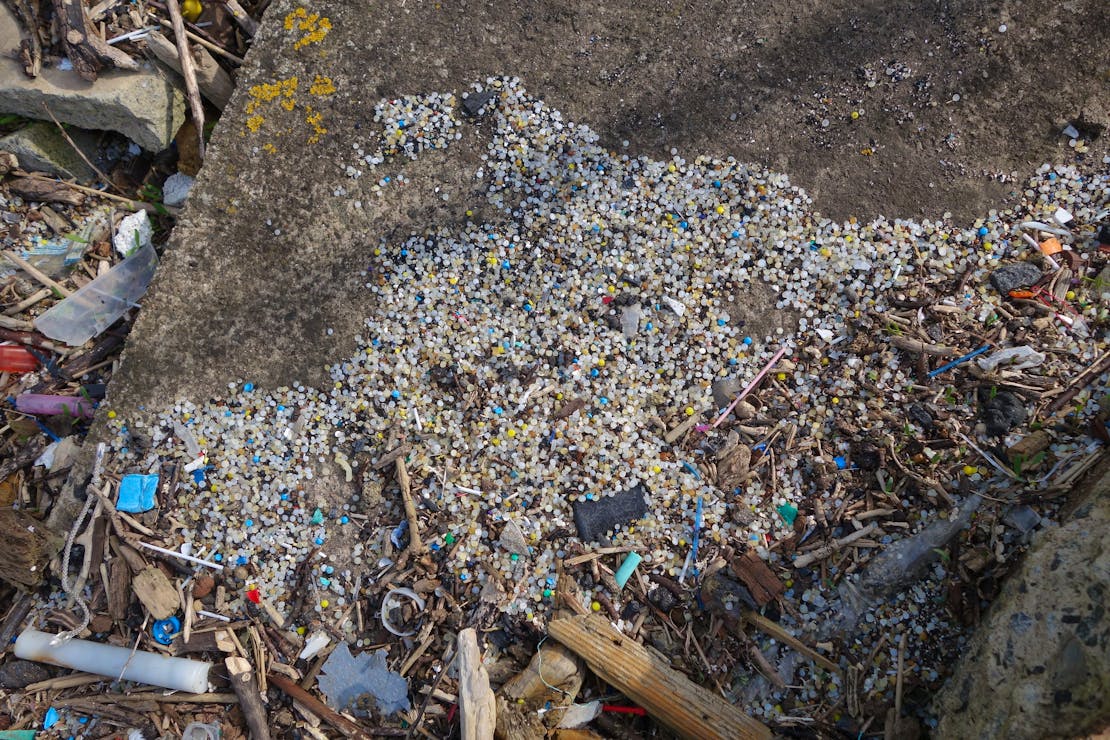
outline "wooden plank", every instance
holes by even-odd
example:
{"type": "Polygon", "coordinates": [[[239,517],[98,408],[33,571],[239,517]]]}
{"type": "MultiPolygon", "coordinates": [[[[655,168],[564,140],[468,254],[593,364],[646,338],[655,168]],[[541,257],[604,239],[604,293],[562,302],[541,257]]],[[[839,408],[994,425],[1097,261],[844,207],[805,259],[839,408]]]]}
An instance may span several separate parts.
{"type": "Polygon", "coordinates": [[[459,700],[461,735],[462,740],[493,740],[496,721],[496,703],[494,694],[490,687],[488,674],[481,661],[481,654],[478,646],[476,630],[467,627],[458,634],[457,647],[459,678],[459,700]]]}
{"type": "Polygon", "coordinates": [[[739,740],[771,737],[771,730],[719,696],[699,686],[650,653],[642,645],[616,631],[604,618],[593,614],[553,620],[549,625],[549,634],[584,659],[595,674],[644,708],[649,714],[681,737],[693,740],[739,740]]]}
{"type": "Polygon", "coordinates": [[[161,570],[155,566],[149,566],[132,578],[132,589],[134,593],[156,620],[166,619],[177,611],[180,605],[180,598],[177,590],[161,570]]]}

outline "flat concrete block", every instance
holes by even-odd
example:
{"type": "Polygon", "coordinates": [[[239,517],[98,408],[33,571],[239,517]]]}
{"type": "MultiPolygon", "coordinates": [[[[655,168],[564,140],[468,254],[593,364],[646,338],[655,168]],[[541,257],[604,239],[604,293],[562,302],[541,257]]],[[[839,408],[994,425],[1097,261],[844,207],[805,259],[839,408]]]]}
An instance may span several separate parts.
{"type": "MultiPolygon", "coordinates": [[[[71,146],[52,122],[34,122],[0,139],[0,150],[11,152],[17,156],[21,168],[28,171],[44,172],[55,176],[75,178],[79,181],[90,181],[97,177],[96,173],[71,146]]],[[[98,136],[93,132],[71,128],[66,132],[90,161],[95,161],[98,136]]]]}
{"type": "MultiPolygon", "coordinates": [[[[49,119],[44,103],[59,121],[88,129],[117,131],[148,151],[159,151],[168,147],[185,117],[184,97],[157,69],[149,68],[136,72],[104,72],[93,82],[83,80],[76,72],[44,67],[38,78],[28,78],[17,59],[4,54],[0,56],[0,112],[40,119],[49,119]]],[[[0,39],[4,39],[4,53],[21,37],[22,29],[7,6],[0,4],[0,39]]]]}

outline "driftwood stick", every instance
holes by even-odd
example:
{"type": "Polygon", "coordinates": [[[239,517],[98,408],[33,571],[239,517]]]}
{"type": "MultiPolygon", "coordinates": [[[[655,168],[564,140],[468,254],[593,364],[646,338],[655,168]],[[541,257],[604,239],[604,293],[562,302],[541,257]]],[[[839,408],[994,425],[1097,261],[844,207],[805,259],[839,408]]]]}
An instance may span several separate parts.
{"type": "Polygon", "coordinates": [[[119,190],[107,175],[92,163],[81,148],[76,144],[62,125],[53,113],[49,106],[43,101],[42,106],[56,126],[59,132],[76,154],[99,176],[106,186],[116,190],[119,190]]]}
{"type": "Polygon", "coordinates": [[[225,659],[225,664],[230,676],[232,687],[239,699],[240,705],[250,731],[252,740],[271,740],[266,718],[266,710],[263,704],[261,693],[250,662],[244,658],[232,656],[225,659]]]}
{"type": "Polygon", "coordinates": [[[85,4],[80,0],[53,0],[53,5],[67,56],[80,76],[88,81],[95,81],[100,71],[107,67],[133,70],[138,69],[138,63],[125,53],[107,44],[94,30],[85,13],[85,4]]]}
{"type": "Polygon", "coordinates": [[[383,470],[394,463],[399,457],[407,455],[411,449],[411,445],[407,444],[401,444],[382,455],[377,461],[373,463],[373,468],[377,470],[383,470]]]}
{"type": "Polygon", "coordinates": [[[33,79],[41,73],[41,42],[38,34],[39,22],[38,3],[30,3],[25,0],[15,0],[9,4],[19,17],[27,36],[21,41],[19,51],[20,60],[23,64],[25,73],[33,79]]]}
{"type": "MultiPolygon", "coordinates": [[[[70,699],[59,697],[55,700],[58,706],[65,706],[74,708],[95,709],[98,705],[131,704],[139,704],[147,702],[168,703],[184,703],[207,704],[213,703],[228,704],[236,704],[239,700],[234,693],[177,693],[165,694],[160,691],[141,691],[132,694],[106,693],[77,697],[70,699]]],[[[103,683],[106,679],[100,675],[97,681],[103,683]]]]}
{"type": "Polygon", "coordinates": [[[188,101],[198,136],[198,148],[199,156],[203,160],[205,151],[204,132],[204,112],[195,71],[194,60],[190,51],[180,8],[178,0],[166,0],[166,6],[171,18],[172,25],[178,52],[181,71],[185,81],[188,101]]]}
{"type": "Polygon", "coordinates": [[[1067,389],[1047,406],[1046,411],[1048,415],[1054,414],[1067,404],[1082,390],[1099,377],[1110,367],[1110,353],[1103,355],[1099,360],[1075,377],[1068,385],[1067,389]]]}
{"type": "Polygon", "coordinates": [[[442,658],[443,664],[443,669],[439,671],[422,704],[410,729],[410,735],[414,735],[419,729],[423,720],[424,715],[428,705],[437,692],[439,685],[448,672],[448,670],[455,661],[457,657],[453,647],[449,644],[442,658]]]}
{"type": "Polygon", "coordinates": [[[693,740],[743,740],[751,738],[771,738],[771,731],[765,725],[750,717],[718,695],[697,685],[632,639],[616,631],[603,617],[591,615],[551,620],[549,627],[551,636],[582,657],[597,676],[644,708],[648,713],[681,737],[693,740]]]}
{"type": "MultiPolygon", "coordinates": [[[[18,175],[22,178],[48,182],[64,186],[78,192],[91,195],[126,204],[134,210],[145,210],[150,214],[155,216],[160,214],[159,208],[153,204],[128,198],[103,191],[83,186],[64,180],[57,180],[34,173],[27,173],[20,171],[18,175]]],[[[181,210],[177,207],[161,206],[163,214],[167,213],[176,216],[181,210]]]]}
{"type": "Polygon", "coordinates": [[[410,539],[409,548],[415,556],[423,553],[425,548],[420,535],[419,520],[411,492],[411,481],[403,455],[396,459],[396,471],[398,483],[401,490],[404,508],[409,525],[409,531],[410,539]]]}
{"type": "Polygon", "coordinates": [[[947,347],[928,343],[907,337],[901,336],[895,336],[890,339],[890,343],[898,348],[909,352],[932,355],[942,357],[947,357],[956,354],[954,349],[947,347]]]}
{"type": "Polygon", "coordinates": [[[269,672],[268,677],[269,682],[305,707],[347,737],[359,740],[369,740],[370,735],[356,723],[336,712],[296,683],[285,676],[275,672],[269,672]]]}
{"type": "Polygon", "coordinates": [[[475,630],[471,627],[460,631],[457,640],[459,679],[459,699],[461,734],[462,740],[492,740],[496,723],[496,702],[494,694],[490,687],[488,674],[482,663],[475,630]]]}
{"type": "Polygon", "coordinates": [[[904,674],[905,654],[907,637],[904,631],[900,637],[898,651],[898,658],[896,684],[895,705],[895,711],[900,718],[903,702],[904,674]]]}
{"type": "Polygon", "coordinates": [[[743,610],[743,618],[755,627],[779,641],[789,646],[801,654],[829,671],[839,673],[839,667],[825,656],[817,652],[786,631],[782,626],[753,610],[743,610]]]}
{"type": "MultiPolygon", "coordinates": [[[[188,39],[210,51],[231,61],[240,66],[244,63],[244,59],[235,55],[219,46],[190,31],[186,30],[185,34],[188,39]]],[[[173,23],[162,18],[157,18],[158,22],[165,28],[173,29],[173,23]]]]}
{"type": "Polygon", "coordinates": [[[778,672],[769,662],[759,649],[755,643],[742,629],[738,629],[737,634],[748,649],[749,655],[767,679],[780,690],[786,688],[786,682],[778,672]]]}
{"type": "Polygon", "coordinates": [[[226,0],[224,4],[236,22],[249,37],[253,37],[257,32],[258,25],[256,21],[248,15],[239,3],[235,0],[226,0]]]}
{"type": "Polygon", "coordinates": [[[0,330],[17,333],[25,333],[29,332],[34,328],[32,322],[1,315],[0,316],[0,330]]]}
{"type": "Polygon", "coordinates": [[[53,291],[44,288],[19,302],[7,308],[3,309],[2,315],[11,317],[18,315],[28,308],[53,295],[53,291]]]}
{"type": "Polygon", "coordinates": [[[796,558],[792,564],[795,568],[805,567],[826,557],[839,549],[871,534],[877,529],[877,525],[871,524],[846,536],[832,542],[809,553],[804,554],[796,558]]]}

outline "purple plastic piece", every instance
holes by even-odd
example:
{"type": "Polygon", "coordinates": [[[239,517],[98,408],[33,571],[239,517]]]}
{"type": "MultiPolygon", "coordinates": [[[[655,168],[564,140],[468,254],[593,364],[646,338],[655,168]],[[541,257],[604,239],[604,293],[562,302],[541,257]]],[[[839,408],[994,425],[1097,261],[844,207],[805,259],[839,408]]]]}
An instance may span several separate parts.
{"type": "Polygon", "coordinates": [[[94,414],[93,404],[85,398],[64,396],[37,394],[23,394],[15,398],[15,406],[18,411],[29,414],[50,416],[68,414],[75,417],[86,418],[92,418],[94,414]]]}

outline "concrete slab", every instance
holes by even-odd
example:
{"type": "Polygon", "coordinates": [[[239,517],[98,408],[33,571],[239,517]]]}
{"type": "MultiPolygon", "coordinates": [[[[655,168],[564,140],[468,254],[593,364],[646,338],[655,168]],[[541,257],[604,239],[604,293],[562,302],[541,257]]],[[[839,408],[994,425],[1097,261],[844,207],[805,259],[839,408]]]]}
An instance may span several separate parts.
{"type": "MultiPolygon", "coordinates": [[[[96,172],[73,148],[66,140],[53,122],[35,122],[28,125],[0,139],[0,150],[15,153],[23,170],[35,172],[44,172],[61,177],[75,178],[80,182],[86,182],[96,177],[96,172]]],[[[96,162],[99,136],[94,132],[78,129],[70,129],[67,133],[88,160],[96,162]]]]}
{"type": "Polygon", "coordinates": [[[1088,60],[1098,57],[1097,41],[1081,29],[1106,13],[1101,3],[1023,8],[1002,33],[989,3],[974,3],[951,16],[906,4],[834,2],[800,9],[791,3],[706,3],[687,9],[668,3],[380,3],[369,10],[337,2],[313,3],[311,12],[331,25],[300,28],[305,18],[284,21],[299,5],[287,0],[273,3],[212,143],[209,158],[130,342],[123,371],[113,384],[113,401],[126,408],[181,397],[201,399],[248,375],[263,385],[326,381],[324,364],[350,355],[370,296],[359,288],[367,249],[383,239],[436,225],[459,225],[478,200],[472,176],[485,146],[481,132],[468,128],[458,146],[398,166],[408,185],[376,196],[366,178],[355,183],[344,175],[353,143],[383,96],[458,90],[491,74],[513,74],[570,119],[590,123],[608,147],[632,153],[707,152],[770,165],[810,191],[819,210],[838,216],[954,213],[965,219],[1000,204],[1027,174],[1028,163],[1063,155],[1068,145],[1049,120],[1084,117],[1094,131],[1108,114],[1096,101],[1103,84],[1088,60]],[[297,78],[300,85],[289,111],[277,100],[247,108],[272,93],[261,87],[297,78]],[[1070,44],[1047,52],[1038,42],[1050,27],[1070,44]],[[337,92],[323,97],[308,91],[317,75],[330,79],[337,92]],[[326,132],[316,140],[307,107],[319,114],[326,132]],[[988,18],[991,30],[980,53],[973,46],[988,18]],[[1031,110],[1039,111],[1039,125],[1028,122],[1031,110]],[[453,196],[445,203],[436,188],[453,196]]]}
{"type": "MultiPolygon", "coordinates": [[[[60,122],[86,129],[118,131],[148,151],[160,151],[169,146],[177,130],[184,121],[184,98],[161,71],[150,67],[134,72],[114,71],[101,74],[95,83],[84,80],[75,72],[45,65],[40,75],[34,79],[27,77],[16,55],[0,54],[0,113],[15,114],[36,119],[50,118],[43,106],[47,105],[60,122]]],[[[18,43],[23,31],[8,6],[0,6],[0,38],[5,46],[18,43]]]]}

